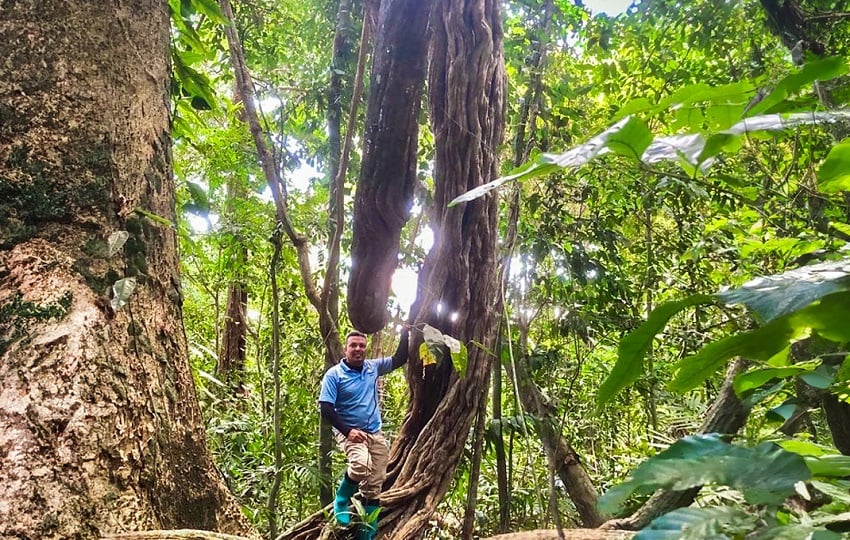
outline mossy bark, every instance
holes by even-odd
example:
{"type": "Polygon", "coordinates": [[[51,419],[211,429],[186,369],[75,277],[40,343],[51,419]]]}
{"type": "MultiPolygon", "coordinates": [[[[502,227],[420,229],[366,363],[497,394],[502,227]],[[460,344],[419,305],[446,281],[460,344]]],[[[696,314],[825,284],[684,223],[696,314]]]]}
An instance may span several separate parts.
{"type": "Polygon", "coordinates": [[[23,538],[96,538],[109,533],[155,528],[191,528],[246,533],[248,527],[216,472],[205,447],[202,421],[188,364],[181,312],[175,229],[164,223],[174,220],[174,187],[171,174],[168,106],[169,60],[169,18],[167,4],[156,1],[97,3],[74,0],[0,2],[0,112],[0,309],[10,313],[0,321],[0,336],[5,342],[0,358],[0,512],[0,536],[23,538]],[[120,310],[111,305],[112,284],[127,276],[135,279],[137,287],[120,310]]]}

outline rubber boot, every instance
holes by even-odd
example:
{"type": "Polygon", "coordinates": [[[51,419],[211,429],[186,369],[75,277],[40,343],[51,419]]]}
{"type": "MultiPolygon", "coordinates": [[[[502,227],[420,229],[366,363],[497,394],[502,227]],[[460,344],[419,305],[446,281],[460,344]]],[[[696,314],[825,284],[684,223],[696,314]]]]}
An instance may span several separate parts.
{"type": "Polygon", "coordinates": [[[368,520],[373,513],[376,513],[372,521],[367,521],[358,525],[358,540],[373,540],[377,534],[378,528],[379,515],[375,512],[381,507],[376,504],[367,504],[364,508],[366,516],[364,518],[368,520]]]}
{"type": "Polygon", "coordinates": [[[334,514],[338,524],[342,526],[348,526],[351,522],[351,513],[349,507],[352,495],[358,490],[358,484],[351,480],[346,473],[336,492],[334,504],[334,514]]]}

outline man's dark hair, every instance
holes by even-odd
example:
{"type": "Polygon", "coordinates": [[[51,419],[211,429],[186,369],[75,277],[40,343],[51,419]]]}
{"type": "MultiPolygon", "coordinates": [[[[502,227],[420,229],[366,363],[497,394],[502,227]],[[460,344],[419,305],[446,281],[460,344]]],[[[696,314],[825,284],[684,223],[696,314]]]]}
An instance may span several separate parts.
{"type": "Polygon", "coordinates": [[[346,344],[350,337],[355,337],[353,336],[362,337],[365,339],[368,337],[362,332],[355,330],[351,330],[346,336],[346,344]]]}

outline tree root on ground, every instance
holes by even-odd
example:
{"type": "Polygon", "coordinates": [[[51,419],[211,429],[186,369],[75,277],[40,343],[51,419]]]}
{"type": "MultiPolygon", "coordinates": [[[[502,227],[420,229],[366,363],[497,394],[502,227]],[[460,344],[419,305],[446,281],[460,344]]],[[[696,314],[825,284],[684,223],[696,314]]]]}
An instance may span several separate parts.
{"type": "MultiPolygon", "coordinates": [[[[618,531],[595,529],[565,529],[562,531],[564,540],[628,540],[636,533],[628,531],[618,531]]],[[[536,530],[503,534],[487,538],[481,540],[559,540],[558,530],[552,529],[540,529],[536,530]]]]}

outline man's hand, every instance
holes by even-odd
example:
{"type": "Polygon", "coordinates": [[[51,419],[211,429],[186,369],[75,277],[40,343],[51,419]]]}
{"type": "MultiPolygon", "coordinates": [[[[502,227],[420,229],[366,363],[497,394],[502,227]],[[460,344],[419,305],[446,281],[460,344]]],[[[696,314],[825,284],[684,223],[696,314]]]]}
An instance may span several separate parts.
{"type": "Polygon", "coordinates": [[[366,442],[367,438],[366,434],[362,431],[357,429],[351,429],[346,437],[349,442],[354,443],[362,443],[366,442]]]}

